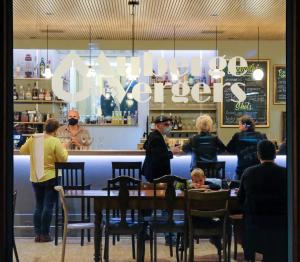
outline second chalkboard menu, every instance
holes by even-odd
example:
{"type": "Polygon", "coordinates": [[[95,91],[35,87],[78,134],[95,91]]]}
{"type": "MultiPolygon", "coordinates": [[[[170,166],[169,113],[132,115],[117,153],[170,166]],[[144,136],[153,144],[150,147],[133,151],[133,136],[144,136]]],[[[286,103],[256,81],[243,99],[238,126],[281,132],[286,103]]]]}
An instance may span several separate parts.
{"type": "Polygon", "coordinates": [[[269,60],[247,60],[248,65],[247,72],[245,75],[237,77],[230,74],[225,69],[225,75],[223,79],[223,84],[229,83],[229,85],[224,87],[223,92],[223,102],[221,106],[221,127],[234,127],[238,125],[238,120],[240,116],[247,115],[251,117],[255,120],[257,127],[269,127],[269,60]],[[245,92],[246,96],[245,101],[241,102],[235,102],[231,100],[237,100],[237,99],[231,90],[231,86],[235,83],[241,83],[246,86],[239,85],[241,89],[245,92]],[[252,75],[258,64],[260,68],[264,71],[264,76],[262,80],[254,80],[252,75]]]}
{"type": "Polygon", "coordinates": [[[285,104],[286,102],[286,66],[284,65],[274,65],[274,71],[273,75],[274,79],[274,104],[285,104]]]}

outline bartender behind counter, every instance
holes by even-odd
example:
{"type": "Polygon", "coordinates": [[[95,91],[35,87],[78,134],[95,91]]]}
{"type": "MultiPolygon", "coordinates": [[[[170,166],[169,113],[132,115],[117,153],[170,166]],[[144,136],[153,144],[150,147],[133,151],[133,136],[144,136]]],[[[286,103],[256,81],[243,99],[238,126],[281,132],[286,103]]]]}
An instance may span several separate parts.
{"type": "Polygon", "coordinates": [[[68,113],[68,125],[65,125],[60,127],[57,132],[57,136],[61,139],[64,140],[68,140],[66,141],[65,141],[67,145],[67,149],[72,150],[78,150],[83,149],[87,150],[91,144],[92,140],[90,136],[89,131],[79,125],[78,122],[80,118],[79,112],[75,110],[70,110],[68,113]]]}

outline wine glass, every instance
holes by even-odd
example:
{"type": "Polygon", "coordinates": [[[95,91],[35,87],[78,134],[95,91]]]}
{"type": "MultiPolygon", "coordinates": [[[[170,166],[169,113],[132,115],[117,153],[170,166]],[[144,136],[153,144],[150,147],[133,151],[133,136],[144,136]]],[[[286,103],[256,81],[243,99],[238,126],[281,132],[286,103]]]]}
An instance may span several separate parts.
{"type": "Polygon", "coordinates": [[[230,188],[232,181],[231,179],[227,178],[226,181],[228,189],[230,189],[230,188]]]}

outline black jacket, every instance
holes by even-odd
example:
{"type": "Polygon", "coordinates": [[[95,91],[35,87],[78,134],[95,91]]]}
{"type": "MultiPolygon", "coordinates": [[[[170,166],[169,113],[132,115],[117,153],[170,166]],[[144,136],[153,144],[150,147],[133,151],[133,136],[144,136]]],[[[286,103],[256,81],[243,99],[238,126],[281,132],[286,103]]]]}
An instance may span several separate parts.
{"type": "Polygon", "coordinates": [[[149,134],[149,136],[143,147],[146,151],[146,156],[143,165],[142,170],[142,174],[146,177],[147,181],[151,182],[155,179],[163,176],[171,174],[170,161],[173,157],[172,151],[169,151],[163,137],[159,131],[155,130],[149,134]]]}
{"type": "Polygon", "coordinates": [[[230,141],[227,146],[227,149],[230,153],[237,154],[238,160],[236,171],[236,172],[240,179],[240,177],[244,170],[248,167],[259,164],[259,161],[257,157],[257,146],[258,142],[264,139],[267,139],[266,135],[256,131],[243,131],[241,132],[235,133],[231,140],[230,141]]]}
{"type": "Polygon", "coordinates": [[[226,148],[222,141],[216,136],[209,133],[204,132],[200,132],[202,133],[196,135],[189,139],[188,143],[184,144],[182,148],[183,151],[187,153],[191,153],[192,155],[191,166],[191,170],[197,166],[197,161],[217,161],[217,154],[225,151],[227,149],[226,148]]]}
{"type": "Polygon", "coordinates": [[[274,163],[268,162],[247,168],[244,172],[242,176],[240,188],[238,194],[238,198],[243,207],[245,213],[248,217],[248,221],[252,224],[265,227],[268,226],[285,226],[287,221],[287,173],[286,168],[279,166],[274,163]]]}

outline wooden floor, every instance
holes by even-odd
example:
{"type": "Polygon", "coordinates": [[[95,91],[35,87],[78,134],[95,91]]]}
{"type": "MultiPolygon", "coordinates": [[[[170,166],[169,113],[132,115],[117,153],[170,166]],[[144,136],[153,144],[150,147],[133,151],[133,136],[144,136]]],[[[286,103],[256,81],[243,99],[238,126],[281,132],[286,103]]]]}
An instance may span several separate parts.
{"type": "MultiPolygon", "coordinates": [[[[33,239],[25,238],[16,238],[16,244],[19,255],[20,262],[59,262],[61,253],[61,244],[55,247],[53,242],[47,243],[34,243],[33,239]]],[[[93,262],[93,242],[87,243],[82,247],[80,245],[79,238],[68,238],[66,253],[66,262],[93,262]]],[[[110,261],[115,262],[123,261],[124,262],[134,261],[131,254],[131,241],[128,239],[123,239],[114,246],[110,245],[110,261]]],[[[214,246],[210,244],[208,240],[201,240],[199,244],[195,244],[195,261],[210,262],[218,261],[217,252],[214,246]]],[[[176,261],[176,257],[171,258],[169,255],[169,248],[164,245],[164,239],[159,237],[158,244],[158,261],[161,262],[176,261]]],[[[243,254],[240,245],[238,248],[238,261],[243,261],[243,254]]],[[[146,242],[146,257],[145,261],[150,261],[149,256],[149,242],[146,242]]],[[[230,260],[234,262],[237,260],[230,260]]]]}

